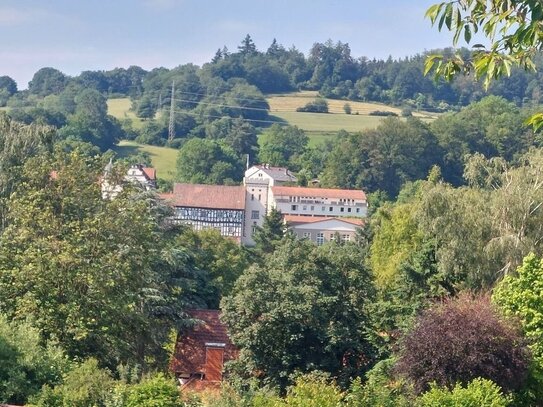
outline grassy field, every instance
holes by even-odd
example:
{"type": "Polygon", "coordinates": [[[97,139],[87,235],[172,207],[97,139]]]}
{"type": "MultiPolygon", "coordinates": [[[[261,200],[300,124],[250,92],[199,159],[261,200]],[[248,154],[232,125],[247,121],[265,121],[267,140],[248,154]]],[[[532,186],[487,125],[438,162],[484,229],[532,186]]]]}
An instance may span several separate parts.
{"type": "MultiPolygon", "coordinates": [[[[318,97],[318,92],[314,91],[303,91],[299,92],[274,95],[270,95],[267,99],[270,106],[270,113],[274,115],[285,112],[295,112],[298,107],[303,107],[304,105],[318,97]]],[[[400,108],[378,103],[372,103],[331,99],[327,99],[329,114],[338,114],[342,116],[349,116],[344,113],[344,106],[347,102],[351,106],[352,116],[358,114],[364,116],[368,116],[370,112],[380,110],[393,112],[400,115],[402,109],[400,108]]],[[[436,118],[434,114],[426,112],[414,112],[413,115],[416,117],[436,118]]]]}
{"type": "Polygon", "coordinates": [[[119,156],[124,157],[133,154],[146,152],[150,155],[152,164],[157,171],[157,177],[166,180],[173,180],[175,173],[177,154],[178,150],[172,148],[147,145],[140,144],[133,141],[122,140],[114,149],[119,156]]]}
{"type": "Polygon", "coordinates": [[[138,129],[143,126],[144,121],[136,116],[134,112],[130,110],[131,106],[131,100],[128,98],[116,98],[112,99],[107,99],[108,113],[116,118],[120,120],[127,119],[131,119],[132,121],[133,128],[138,129]]]}

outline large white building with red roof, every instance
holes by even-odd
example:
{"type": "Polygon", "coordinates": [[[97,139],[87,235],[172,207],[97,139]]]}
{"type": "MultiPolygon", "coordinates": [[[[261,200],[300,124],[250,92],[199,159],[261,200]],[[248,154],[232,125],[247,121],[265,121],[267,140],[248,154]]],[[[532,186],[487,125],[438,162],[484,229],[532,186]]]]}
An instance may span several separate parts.
{"type": "Polygon", "coordinates": [[[310,188],[295,186],[296,178],[287,168],[258,165],[250,168],[245,172],[244,185],[236,186],[185,184],[175,184],[172,193],[160,195],[174,208],[174,221],[190,225],[196,230],[212,228],[219,230],[221,234],[235,239],[245,245],[254,245],[253,235],[258,227],[262,226],[266,215],[275,207],[283,214],[286,225],[300,238],[307,238],[319,244],[332,240],[337,236],[345,241],[353,240],[357,229],[363,224],[363,219],[367,214],[367,201],[363,191],[319,188],[310,188]]]}

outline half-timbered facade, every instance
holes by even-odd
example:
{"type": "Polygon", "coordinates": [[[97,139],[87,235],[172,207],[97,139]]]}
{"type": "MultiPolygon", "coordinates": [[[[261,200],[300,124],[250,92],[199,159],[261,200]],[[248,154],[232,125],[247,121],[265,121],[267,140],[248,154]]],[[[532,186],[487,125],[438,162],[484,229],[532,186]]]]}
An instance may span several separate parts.
{"type": "Polygon", "coordinates": [[[188,184],[175,184],[172,194],[163,194],[162,196],[174,209],[173,221],[189,225],[195,230],[216,229],[224,236],[233,238],[244,243],[245,207],[245,188],[241,186],[208,185],[188,184]]]}

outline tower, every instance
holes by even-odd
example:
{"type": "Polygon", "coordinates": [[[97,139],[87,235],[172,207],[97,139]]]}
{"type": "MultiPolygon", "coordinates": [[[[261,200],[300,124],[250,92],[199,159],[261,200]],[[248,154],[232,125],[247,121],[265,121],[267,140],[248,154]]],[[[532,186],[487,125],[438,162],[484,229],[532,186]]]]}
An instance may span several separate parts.
{"type": "Polygon", "coordinates": [[[175,97],[174,99],[175,91],[175,81],[173,81],[172,84],[171,98],[170,111],[169,123],[168,132],[168,141],[172,141],[174,137],[175,129],[175,117],[174,119],[175,111],[175,97]]]}

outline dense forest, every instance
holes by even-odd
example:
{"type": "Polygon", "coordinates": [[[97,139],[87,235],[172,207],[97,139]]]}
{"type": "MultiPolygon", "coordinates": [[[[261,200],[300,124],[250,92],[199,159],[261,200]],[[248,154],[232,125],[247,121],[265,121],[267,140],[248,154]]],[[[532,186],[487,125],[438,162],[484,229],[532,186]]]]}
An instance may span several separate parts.
{"type": "MultiPolygon", "coordinates": [[[[147,71],[137,67],[107,71],[88,71],[71,78],[52,68],[42,68],[22,92],[10,77],[0,77],[0,99],[7,108],[0,116],[0,401],[41,407],[230,406],[278,407],[283,406],[538,406],[543,398],[543,307],[541,282],[543,278],[543,152],[541,135],[524,123],[540,104],[540,75],[519,70],[493,84],[487,93],[471,76],[436,82],[422,75],[425,54],[402,60],[377,61],[351,57],[347,43],[315,44],[308,56],[274,43],[262,53],[247,35],[235,53],[221,47],[209,64],[147,71]],[[240,184],[247,153],[253,160],[287,167],[296,173],[301,186],[311,181],[323,187],[363,189],[368,196],[370,214],[354,242],[335,241],[319,246],[286,232],[279,213],[273,210],[255,236],[256,247],[245,248],[211,230],[198,232],[167,221],[172,211],[155,193],[127,183],[115,199],[102,199],[99,181],[119,139],[178,148],[176,180],[189,183],[240,184]],[[352,133],[341,131],[328,141],[312,146],[304,130],[271,120],[266,94],[315,89],[322,97],[381,102],[419,110],[441,111],[439,117],[429,122],[412,116],[384,118],[376,128],[352,133]],[[186,312],[190,308],[219,309],[241,356],[227,366],[223,387],[209,394],[180,393],[167,368],[178,331],[195,323],[186,312]],[[146,120],[141,130],[108,114],[107,99],[130,96],[135,113],[146,120]],[[176,110],[173,140],[167,140],[171,105],[176,110]]],[[[120,184],[130,162],[149,163],[149,156],[135,155],[116,160],[111,177],[120,184]]]]}

